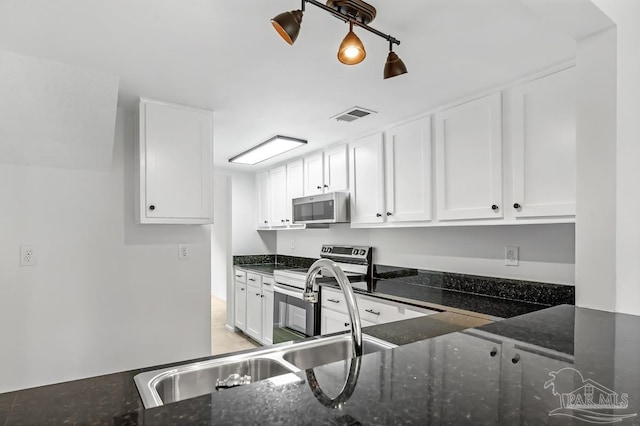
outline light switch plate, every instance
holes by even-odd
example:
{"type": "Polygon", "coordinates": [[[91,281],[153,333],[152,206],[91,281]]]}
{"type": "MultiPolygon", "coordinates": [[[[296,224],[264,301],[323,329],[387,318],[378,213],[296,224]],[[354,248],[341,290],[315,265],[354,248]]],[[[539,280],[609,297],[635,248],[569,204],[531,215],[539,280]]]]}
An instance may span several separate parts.
{"type": "Polygon", "coordinates": [[[508,266],[519,266],[519,247],[517,246],[506,246],[505,249],[505,264],[508,266]]]}

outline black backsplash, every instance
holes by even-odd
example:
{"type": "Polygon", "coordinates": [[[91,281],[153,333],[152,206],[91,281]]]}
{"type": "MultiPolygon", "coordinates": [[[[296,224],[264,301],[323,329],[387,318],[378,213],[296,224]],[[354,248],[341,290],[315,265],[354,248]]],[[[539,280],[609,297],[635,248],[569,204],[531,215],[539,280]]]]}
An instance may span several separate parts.
{"type": "Polygon", "coordinates": [[[374,265],[374,279],[393,279],[413,284],[455,291],[521,301],[544,304],[544,305],[575,304],[575,287],[570,285],[564,285],[509,279],[444,272],[432,271],[381,265],[374,265]]]}

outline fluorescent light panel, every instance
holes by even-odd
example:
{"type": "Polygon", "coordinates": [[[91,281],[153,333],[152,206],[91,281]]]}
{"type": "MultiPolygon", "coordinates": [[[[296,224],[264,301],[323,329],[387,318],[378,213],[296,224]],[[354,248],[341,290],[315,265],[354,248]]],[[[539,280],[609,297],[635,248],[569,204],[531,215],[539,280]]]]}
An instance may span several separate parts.
{"type": "Polygon", "coordinates": [[[306,140],[277,135],[262,143],[230,159],[229,162],[241,164],[254,165],[303,145],[307,144],[306,140]]]}

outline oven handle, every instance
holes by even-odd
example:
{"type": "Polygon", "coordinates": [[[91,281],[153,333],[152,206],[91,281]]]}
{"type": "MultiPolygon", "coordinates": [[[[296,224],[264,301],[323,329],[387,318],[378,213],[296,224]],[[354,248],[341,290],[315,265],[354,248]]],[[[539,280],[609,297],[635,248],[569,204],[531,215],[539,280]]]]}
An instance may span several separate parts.
{"type": "Polygon", "coordinates": [[[274,291],[300,300],[303,300],[302,291],[297,291],[288,289],[280,286],[276,284],[274,284],[274,291]]]}

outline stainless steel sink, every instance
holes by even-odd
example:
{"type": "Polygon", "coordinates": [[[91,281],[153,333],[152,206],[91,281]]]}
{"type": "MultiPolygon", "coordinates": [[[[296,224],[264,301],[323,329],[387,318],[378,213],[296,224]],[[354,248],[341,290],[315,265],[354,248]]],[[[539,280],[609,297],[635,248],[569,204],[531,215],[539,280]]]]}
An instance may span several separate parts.
{"type": "MultiPolygon", "coordinates": [[[[351,358],[353,358],[353,347],[350,334],[346,334],[333,337],[300,343],[282,353],[282,358],[289,363],[303,370],[351,358]]],[[[363,354],[373,353],[396,347],[395,345],[363,334],[363,354]]]]}
{"type": "MultiPolygon", "coordinates": [[[[351,336],[346,334],[294,343],[287,343],[250,352],[221,358],[150,371],[138,374],[134,379],[146,409],[194,397],[217,392],[219,383],[231,378],[243,380],[229,380],[233,384],[237,382],[246,384],[269,379],[275,383],[285,383],[303,380],[294,374],[302,370],[350,358],[353,353],[351,336]]],[[[365,354],[395,347],[394,345],[363,334],[363,349],[365,354]]]]}
{"type": "Polygon", "coordinates": [[[246,378],[245,382],[251,383],[292,372],[290,368],[275,359],[263,358],[253,358],[240,361],[202,368],[191,368],[162,376],[154,382],[154,388],[163,403],[169,403],[211,393],[218,389],[218,383],[223,382],[233,375],[239,375],[235,377],[246,378]]]}

